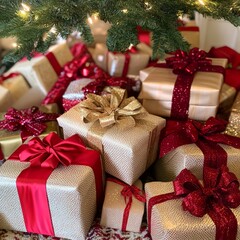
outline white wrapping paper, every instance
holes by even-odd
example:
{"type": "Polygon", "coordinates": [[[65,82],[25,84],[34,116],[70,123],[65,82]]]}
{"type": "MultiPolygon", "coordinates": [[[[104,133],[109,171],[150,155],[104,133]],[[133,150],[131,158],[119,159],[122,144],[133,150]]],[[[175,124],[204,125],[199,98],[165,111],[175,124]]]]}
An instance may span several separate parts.
{"type": "MultiPolygon", "coordinates": [[[[185,168],[189,169],[198,179],[203,179],[202,175],[204,159],[204,156],[201,150],[194,144],[189,144],[187,145],[181,146],[165,155],[163,158],[158,159],[154,167],[154,174],[157,180],[162,181],[171,181],[185,168]]],[[[236,175],[239,180],[240,178],[240,167],[239,160],[240,150],[227,145],[220,144],[221,147],[227,152],[228,156],[227,164],[230,172],[232,172],[236,175]]]]}
{"type": "MultiPolygon", "coordinates": [[[[123,196],[121,194],[123,187],[122,185],[109,181],[107,181],[106,186],[105,197],[103,205],[100,224],[103,226],[122,230],[121,229],[122,227],[123,217],[124,211],[126,207],[126,203],[123,196]]],[[[140,232],[140,228],[141,226],[145,203],[138,200],[133,196],[127,224],[126,231],[140,232]]],[[[142,184],[139,179],[134,185],[138,187],[142,191],[142,184]]]]}
{"type": "MultiPolygon", "coordinates": [[[[70,239],[79,240],[85,239],[88,232],[94,219],[96,211],[96,193],[94,173],[90,167],[78,165],[73,165],[68,167],[60,166],[54,170],[47,181],[47,192],[53,227],[56,236],[70,239]]],[[[0,200],[0,229],[8,229],[26,232],[22,211],[16,186],[16,179],[21,172],[23,170],[29,166],[29,163],[24,163],[8,160],[0,167],[0,187],[1,191],[0,200]]]]}
{"type": "MultiPolygon", "coordinates": [[[[16,63],[8,72],[9,73],[14,72],[18,72],[22,74],[27,80],[31,86],[31,87],[35,87],[42,91],[45,96],[52,87],[58,78],[58,77],[55,71],[48,60],[43,56],[39,56],[41,57],[36,57],[32,59],[29,61],[25,61],[16,63]]],[[[61,66],[64,66],[67,62],[71,61],[73,57],[66,43],[56,45],[50,48],[49,51],[53,52],[53,53],[61,66]]]]}
{"type": "MultiPolygon", "coordinates": [[[[183,211],[182,204],[182,199],[175,200],[171,200],[155,205],[152,210],[152,214],[151,223],[147,223],[151,225],[151,236],[153,240],[202,240],[206,240],[215,239],[216,229],[215,224],[207,214],[202,217],[203,218],[193,216],[188,211],[183,211]]],[[[152,182],[145,185],[145,189],[147,200],[147,205],[150,198],[162,194],[170,193],[174,191],[172,182],[162,183],[164,182],[152,182]]],[[[240,208],[235,209],[231,209],[235,216],[238,220],[238,228],[240,224],[240,208]]],[[[237,239],[240,239],[240,231],[238,231],[237,239]]]]}
{"type": "MultiPolygon", "coordinates": [[[[147,167],[151,165],[157,157],[159,137],[161,129],[165,126],[165,119],[148,114],[144,120],[149,122],[145,125],[137,125],[133,128],[125,130],[121,130],[115,126],[112,127],[106,130],[101,139],[101,141],[104,151],[103,157],[105,166],[105,171],[115,177],[131,185],[143,174],[147,167]],[[148,159],[151,154],[151,159],[148,159]]],[[[81,118],[79,111],[79,104],[62,115],[57,120],[60,126],[63,128],[64,138],[66,138],[76,133],[80,135],[87,145],[89,144],[88,137],[93,123],[84,123],[81,118]]],[[[99,130],[93,133],[89,137],[99,139],[99,130]]],[[[94,147],[93,142],[90,147],[94,147]]]]}

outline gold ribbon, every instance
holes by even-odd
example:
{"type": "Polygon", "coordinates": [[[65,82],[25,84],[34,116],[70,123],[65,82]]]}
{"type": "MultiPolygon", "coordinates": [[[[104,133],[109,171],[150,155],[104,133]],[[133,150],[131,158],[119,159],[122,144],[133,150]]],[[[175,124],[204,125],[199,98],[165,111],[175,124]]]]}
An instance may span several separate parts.
{"type": "Polygon", "coordinates": [[[87,123],[91,122],[95,122],[99,121],[101,127],[103,128],[112,126],[116,124],[122,129],[131,128],[136,125],[136,120],[144,118],[147,114],[146,110],[142,106],[138,101],[138,100],[133,97],[127,98],[126,94],[126,90],[118,88],[109,88],[106,90],[111,90],[106,95],[101,96],[94,94],[88,94],[87,99],[81,102],[79,106],[80,106],[80,113],[83,118],[83,122],[87,123]]]}

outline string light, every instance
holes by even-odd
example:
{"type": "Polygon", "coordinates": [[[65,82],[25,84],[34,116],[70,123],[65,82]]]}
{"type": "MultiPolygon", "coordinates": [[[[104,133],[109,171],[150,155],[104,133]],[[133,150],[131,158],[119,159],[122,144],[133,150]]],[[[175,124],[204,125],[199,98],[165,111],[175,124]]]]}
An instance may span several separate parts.
{"type": "Polygon", "coordinates": [[[51,33],[55,34],[57,31],[56,27],[54,26],[50,29],[50,33],[51,33]]]}
{"type": "Polygon", "coordinates": [[[17,43],[12,43],[12,47],[15,48],[19,47],[18,46],[17,43]]]}
{"type": "Polygon", "coordinates": [[[148,2],[145,2],[146,10],[148,10],[152,9],[152,5],[148,2]]]}
{"type": "Polygon", "coordinates": [[[92,26],[93,22],[93,19],[88,15],[90,14],[87,14],[88,18],[89,25],[90,23],[92,26]]]}
{"type": "Polygon", "coordinates": [[[122,12],[126,14],[127,12],[128,14],[128,9],[123,9],[122,12]]]}
{"type": "Polygon", "coordinates": [[[25,3],[21,3],[22,9],[19,10],[19,14],[22,18],[26,18],[28,16],[28,12],[30,12],[31,8],[26,4],[25,3]]]}
{"type": "Polygon", "coordinates": [[[198,0],[199,3],[204,6],[205,4],[204,0],[198,0]]]}
{"type": "Polygon", "coordinates": [[[29,12],[31,10],[29,6],[24,3],[21,3],[22,7],[23,7],[23,11],[29,12]]]}

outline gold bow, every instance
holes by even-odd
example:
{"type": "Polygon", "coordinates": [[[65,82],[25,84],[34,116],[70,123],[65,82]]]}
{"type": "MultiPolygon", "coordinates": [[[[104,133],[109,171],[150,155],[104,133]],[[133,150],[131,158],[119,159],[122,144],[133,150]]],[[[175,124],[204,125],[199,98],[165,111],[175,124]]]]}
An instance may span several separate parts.
{"type": "Polygon", "coordinates": [[[106,94],[102,96],[94,94],[88,94],[87,99],[81,102],[79,106],[80,106],[80,113],[85,123],[91,122],[95,122],[99,120],[99,122],[102,128],[109,127],[118,124],[122,128],[130,128],[136,126],[136,119],[139,119],[145,117],[147,113],[146,111],[138,101],[138,100],[133,97],[127,98],[126,96],[126,92],[124,89],[116,88],[110,88],[110,94],[106,94]]]}

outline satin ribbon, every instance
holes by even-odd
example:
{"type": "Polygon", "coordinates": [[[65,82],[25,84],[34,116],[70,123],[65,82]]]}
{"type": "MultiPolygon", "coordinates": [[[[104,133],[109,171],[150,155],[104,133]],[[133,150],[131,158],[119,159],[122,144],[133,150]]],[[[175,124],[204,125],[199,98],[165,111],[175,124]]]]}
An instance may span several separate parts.
{"type": "Polygon", "coordinates": [[[10,108],[4,116],[5,118],[4,120],[0,121],[0,129],[4,129],[8,131],[16,131],[20,130],[21,131],[21,135],[22,141],[25,141],[28,137],[33,135],[36,136],[40,135],[47,127],[44,123],[48,121],[52,121],[57,119],[56,118],[60,115],[53,113],[46,113],[42,112],[37,108],[39,107],[30,107],[32,108],[21,110],[17,110],[13,108],[10,108]]]}
{"type": "Polygon", "coordinates": [[[182,31],[185,32],[183,31],[192,32],[199,32],[199,27],[195,26],[179,26],[178,28],[178,32],[179,30],[180,32],[182,31]]]}
{"type": "Polygon", "coordinates": [[[123,128],[129,128],[134,127],[136,123],[135,120],[138,119],[143,118],[147,113],[138,100],[133,97],[127,98],[126,95],[126,91],[122,89],[118,88],[110,88],[110,94],[106,94],[102,96],[97,95],[93,94],[88,94],[86,100],[80,102],[79,107],[80,114],[83,119],[84,123],[93,122],[99,122],[102,128],[109,127],[113,126],[113,125],[117,124],[123,128]]]}
{"type": "Polygon", "coordinates": [[[11,73],[7,75],[1,75],[0,78],[0,84],[4,83],[2,82],[4,81],[10,78],[11,78],[21,75],[18,73],[11,73]]]}
{"type": "Polygon", "coordinates": [[[126,231],[129,215],[132,204],[132,198],[135,197],[138,201],[142,202],[146,202],[146,198],[145,196],[139,188],[134,185],[131,186],[117,179],[112,178],[108,178],[107,181],[113,182],[123,186],[123,188],[121,192],[121,194],[124,198],[126,205],[125,209],[124,209],[122,226],[121,229],[122,231],[126,231]]]}
{"type": "Polygon", "coordinates": [[[54,52],[48,52],[45,56],[53,68],[57,75],[59,75],[61,73],[62,69],[62,67],[58,61],[56,57],[53,53],[54,52]]]}
{"type": "Polygon", "coordinates": [[[211,169],[207,169],[206,172],[208,175],[210,184],[202,186],[195,176],[187,169],[182,170],[173,182],[174,192],[156,196],[149,199],[148,206],[148,217],[149,231],[151,234],[151,223],[152,209],[154,205],[162,203],[169,200],[183,198],[182,206],[184,211],[187,211],[197,217],[202,217],[206,214],[209,215],[216,226],[216,231],[215,240],[221,240],[226,239],[231,240],[235,240],[237,235],[237,226],[238,228],[237,220],[230,208],[237,208],[240,204],[240,198],[239,183],[236,177],[233,173],[229,172],[227,167],[223,166],[222,168],[217,170],[211,169]]]}
{"type": "Polygon", "coordinates": [[[222,47],[216,48],[212,47],[209,52],[208,55],[209,57],[218,58],[227,58],[228,60],[229,67],[226,70],[225,79],[225,83],[237,89],[238,90],[240,90],[240,54],[236,51],[226,46],[224,46],[222,47]]]}
{"type": "MultiPolygon", "coordinates": [[[[192,48],[188,54],[186,52],[179,50],[176,51],[174,56],[166,59],[166,66],[173,69],[173,73],[178,75],[175,84],[173,92],[172,100],[171,115],[172,118],[184,120],[188,118],[188,113],[190,97],[190,91],[192,83],[194,78],[194,74],[198,71],[211,72],[215,72],[224,74],[225,70],[222,66],[211,66],[211,60],[206,59],[207,53],[197,48],[192,48]]],[[[161,68],[163,64],[160,64],[161,68]]]]}
{"type": "Polygon", "coordinates": [[[31,140],[26,144],[21,145],[10,157],[9,160],[17,160],[23,162],[30,162],[30,166],[22,171],[17,178],[17,187],[25,224],[27,231],[54,236],[54,231],[48,199],[46,186],[48,178],[54,170],[56,168],[61,164],[65,166],[74,165],[82,165],[91,167],[94,173],[96,189],[96,200],[99,204],[102,199],[103,188],[102,171],[102,167],[100,159],[100,154],[96,151],[87,149],[83,143],[80,137],[76,134],[64,140],[62,140],[56,133],[51,133],[42,140],[36,137],[31,140]]]}

